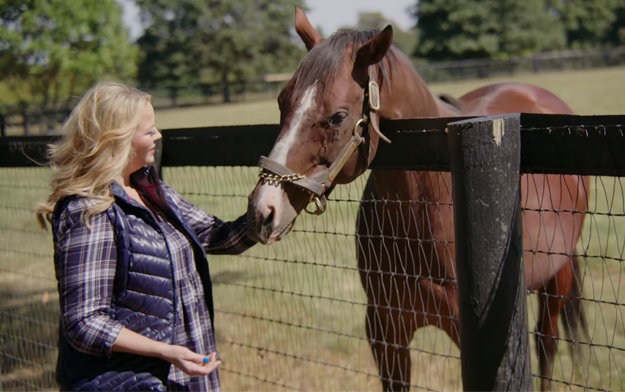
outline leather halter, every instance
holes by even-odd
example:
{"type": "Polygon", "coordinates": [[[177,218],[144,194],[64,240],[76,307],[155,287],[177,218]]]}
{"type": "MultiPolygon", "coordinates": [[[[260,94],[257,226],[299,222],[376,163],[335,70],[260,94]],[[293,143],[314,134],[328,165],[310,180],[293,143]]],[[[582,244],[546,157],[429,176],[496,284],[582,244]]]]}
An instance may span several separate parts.
{"type": "Polygon", "coordinates": [[[351,139],[344,147],[330,167],[308,178],[304,175],[294,172],[287,167],[265,156],[261,156],[259,163],[261,170],[259,181],[278,186],[282,182],[289,182],[309,192],[311,196],[309,203],[314,201],[317,207],[315,211],[309,211],[306,206],[305,211],[310,214],[319,215],[325,212],[327,202],[326,193],[331,187],[334,180],[356,149],[360,146],[364,146],[368,165],[371,161],[370,152],[370,139],[360,135],[358,131],[361,126],[368,125],[368,133],[373,129],[380,139],[390,144],[390,140],[380,133],[376,110],[380,109],[380,92],[377,82],[377,64],[369,66],[369,82],[366,90],[362,116],[355,125],[351,139]]]}

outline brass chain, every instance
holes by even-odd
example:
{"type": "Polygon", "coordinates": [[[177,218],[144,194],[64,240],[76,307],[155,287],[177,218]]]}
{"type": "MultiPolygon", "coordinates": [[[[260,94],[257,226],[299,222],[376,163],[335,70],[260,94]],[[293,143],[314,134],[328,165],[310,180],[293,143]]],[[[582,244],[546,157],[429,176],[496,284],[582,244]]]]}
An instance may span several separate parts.
{"type": "Polygon", "coordinates": [[[267,183],[270,185],[278,186],[281,182],[289,182],[291,183],[298,180],[306,178],[306,176],[297,173],[289,175],[284,175],[280,176],[267,173],[260,171],[259,176],[260,180],[265,184],[267,183]]]}

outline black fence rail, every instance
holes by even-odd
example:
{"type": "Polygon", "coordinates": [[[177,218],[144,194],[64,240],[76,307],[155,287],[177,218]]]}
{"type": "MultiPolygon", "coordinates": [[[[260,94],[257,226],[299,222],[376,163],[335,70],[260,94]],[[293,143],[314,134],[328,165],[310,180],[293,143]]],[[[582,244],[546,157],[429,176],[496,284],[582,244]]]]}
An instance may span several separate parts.
{"type": "MultiPolygon", "coordinates": [[[[323,217],[301,217],[283,241],[269,247],[256,246],[240,257],[211,257],[217,309],[217,340],[226,362],[222,373],[224,388],[254,390],[276,389],[315,390],[380,390],[380,377],[370,352],[364,326],[367,301],[359,281],[355,250],[355,220],[364,186],[364,179],[336,188],[331,197],[328,212],[323,217]]],[[[584,289],[578,299],[587,307],[589,338],[554,336],[559,349],[549,380],[558,386],[596,390],[623,390],[624,382],[625,343],[623,282],[625,214],[625,159],[624,116],[572,116],[523,114],[504,118],[501,146],[493,142],[493,119],[442,118],[386,121],[380,125],[393,144],[380,146],[371,169],[414,170],[423,173],[423,187],[443,181],[445,172],[453,171],[455,192],[468,190],[457,186],[462,175],[478,179],[497,165],[482,167],[479,161],[464,167],[476,168],[473,172],[454,169],[460,159],[449,136],[469,135],[480,127],[480,141],[467,143],[477,146],[481,155],[503,147],[519,151],[515,162],[509,154],[501,154],[499,160],[518,168],[523,182],[536,181],[535,174],[550,174],[557,183],[562,174],[592,176],[588,211],[546,211],[543,206],[524,208],[521,214],[544,213],[586,215],[583,235],[572,256],[583,258],[580,274],[584,289]],[[584,355],[568,354],[569,347],[583,348],[584,355]]],[[[46,196],[45,147],[53,136],[3,138],[0,142],[0,316],[1,383],[4,389],[52,389],[58,312],[51,261],[51,238],[37,228],[29,206],[46,196]]],[[[194,203],[224,219],[234,219],[246,209],[248,195],[258,179],[257,158],[270,152],[279,131],[278,125],[267,125],[169,130],[163,132],[162,173],[166,182],[194,203]]],[[[533,383],[537,388],[542,381],[534,342],[541,334],[517,328],[518,355],[502,354],[501,346],[475,345],[485,334],[466,315],[473,311],[460,310],[461,328],[474,328],[475,338],[462,334],[462,354],[445,334],[434,328],[419,329],[409,349],[413,360],[411,387],[430,390],[482,389],[486,386],[528,388],[527,353],[531,352],[533,383]],[[512,358],[503,373],[498,366],[503,362],[476,360],[475,353],[485,358],[512,358]],[[460,373],[468,365],[472,367],[471,373],[460,373]],[[509,374],[520,375],[512,383],[509,374]]],[[[518,309],[526,330],[532,331],[540,312],[534,303],[548,294],[531,289],[526,314],[518,295],[503,296],[515,301],[498,305],[504,309],[518,309]]],[[[411,200],[381,199],[374,203],[405,203],[422,207],[435,214],[453,206],[427,199],[411,200]]],[[[515,292],[523,269],[504,278],[480,282],[482,289],[504,285],[515,292]]],[[[454,201],[465,200],[462,211],[499,202],[498,195],[486,192],[477,203],[454,194],[454,201]]],[[[490,296],[463,292],[480,309],[487,306],[490,296]]],[[[457,239],[437,239],[460,247],[466,240],[456,225],[457,239]]],[[[469,263],[498,257],[458,255],[459,260],[469,263]]],[[[468,222],[477,222],[493,210],[487,208],[467,217],[468,222]]],[[[574,197],[576,190],[557,196],[550,187],[548,198],[574,197]]],[[[459,272],[458,283],[461,291],[471,287],[459,272]]],[[[539,252],[531,242],[519,245],[526,252],[539,252]]],[[[504,265],[519,266],[519,259],[508,259],[504,265]]],[[[407,240],[400,235],[391,242],[407,240]]],[[[426,311],[438,315],[435,308],[426,311]]]]}
{"type": "Polygon", "coordinates": [[[25,135],[23,136],[58,134],[65,119],[69,116],[71,109],[64,110],[31,111],[25,110],[8,114],[0,114],[0,136],[4,137],[8,135],[25,135]]]}

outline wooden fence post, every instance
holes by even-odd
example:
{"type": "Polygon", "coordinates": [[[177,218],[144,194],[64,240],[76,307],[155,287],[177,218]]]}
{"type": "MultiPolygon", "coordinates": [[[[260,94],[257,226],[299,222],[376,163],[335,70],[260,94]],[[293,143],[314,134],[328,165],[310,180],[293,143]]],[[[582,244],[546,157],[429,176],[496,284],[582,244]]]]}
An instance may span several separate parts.
{"type": "Polygon", "coordinates": [[[448,138],[453,187],[457,271],[460,311],[460,332],[463,387],[465,391],[529,391],[533,389],[531,374],[525,281],[522,240],[520,172],[520,114],[509,114],[450,123],[448,138]]]}

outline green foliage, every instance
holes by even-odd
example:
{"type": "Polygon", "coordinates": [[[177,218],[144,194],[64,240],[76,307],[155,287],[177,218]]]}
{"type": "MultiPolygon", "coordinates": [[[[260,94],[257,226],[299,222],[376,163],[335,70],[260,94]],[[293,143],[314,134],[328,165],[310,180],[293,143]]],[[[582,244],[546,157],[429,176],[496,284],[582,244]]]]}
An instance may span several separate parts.
{"type": "Polygon", "coordinates": [[[484,0],[480,1],[470,0],[419,0],[415,16],[418,20],[419,44],[414,55],[437,61],[471,58],[498,58],[532,53],[537,51],[558,49],[564,46],[564,32],[558,20],[548,9],[544,0],[484,0]]]}
{"type": "Polygon", "coordinates": [[[417,0],[415,16],[420,36],[419,46],[414,54],[435,61],[474,58],[502,58],[521,55],[529,55],[542,51],[558,50],[563,48],[580,49],[625,45],[625,0],[417,0]]]}
{"type": "Polygon", "coordinates": [[[615,0],[616,4],[614,11],[614,15],[615,17],[614,21],[606,33],[606,43],[613,46],[621,46],[625,45],[625,0],[615,0]]]}
{"type": "MultiPolygon", "coordinates": [[[[304,52],[294,39],[293,29],[295,4],[301,2],[294,0],[195,0],[176,1],[156,0],[137,0],[144,16],[150,23],[146,33],[139,41],[141,47],[140,82],[144,84],[169,86],[187,84],[190,78],[205,83],[243,81],[252,77],[268,73],[288,71],[295,69],[304,52]]],[[[228,92],[224,90],[224,98],[228,101],[228,92]]]]}
{"type": "Polygon", "coordinates": [[[392,20],[387,18],[381,12],[360,12],[356,26],[346,26],[343,28],[356,29],[354,30],[364,31],[377,29],[381,30],[389,24],[393,26],[393,43],[403,51],[408,54],[412,54],[416,46],[418,39],[416,29],[413,29],[407,32],[398,27],[398,24],[392,20]]]}
{"type": "Polygon", "coordinates": [[[127,31],[122,23],[121,8],[115,0],[0,0],[0,67],[5,85],[12,91],[16,101],[2,103],[33,103],[42,108],[52,108],[66,105],[64,101],[73,95],[81,93],[100,79],[125,79],[133,77],[135,73],[136,50],[127,40],[127,31]]]}
{"type": "Polygon", "coordinates": [[[572,49],[594,48],[602,46],[606,42],[605,38],[609,30],[612,28],[616,18],[615,10],[619,2],[623,8],[623,0],[551,0],[552,8],[557,11],[564,25],[566,32],[567,46],[572,49]]]}
{"type": "Polygon", "coordinates": [[[531,55],[537,52],[564,49],[565,45],[565,38],[563,26],[554,14],[550,12],[545,0],[499,0],[497,10],[499,25],[499,46],[497,57],[504,57],[524,55],[531,55]]]}

